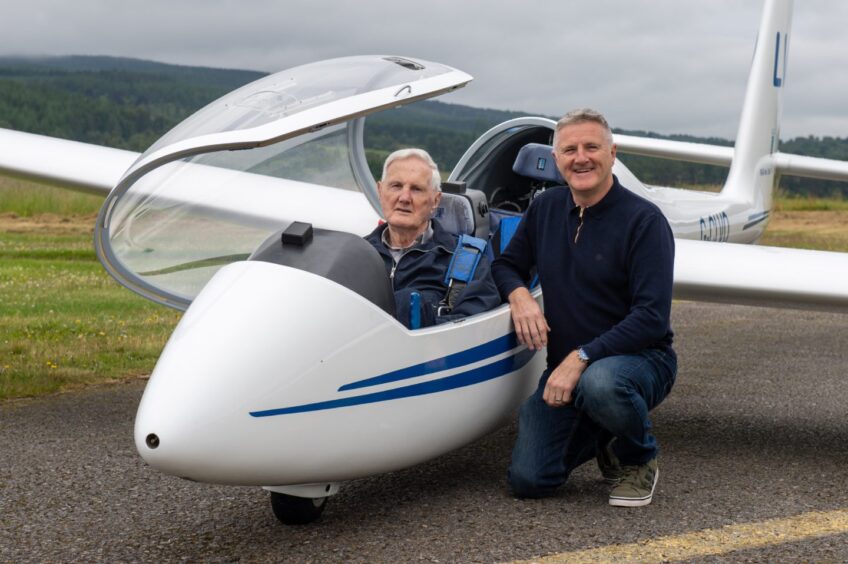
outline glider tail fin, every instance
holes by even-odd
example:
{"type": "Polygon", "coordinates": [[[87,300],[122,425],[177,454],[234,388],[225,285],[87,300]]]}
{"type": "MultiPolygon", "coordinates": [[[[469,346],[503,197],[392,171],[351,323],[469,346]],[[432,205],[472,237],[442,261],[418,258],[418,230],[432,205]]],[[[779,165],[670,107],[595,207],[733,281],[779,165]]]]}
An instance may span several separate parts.
{"type": "Polygon", "coordinates": [[[766,217],[772,205],[772,191],[778,179],[770,156],[777,151],[779,140],[780,101],[782,89],[785,85],[786,67],[793,0],[766,0],[758,34],[735,145],[733,161],[722,193],[740,201],[748,202],[766,217]]]}

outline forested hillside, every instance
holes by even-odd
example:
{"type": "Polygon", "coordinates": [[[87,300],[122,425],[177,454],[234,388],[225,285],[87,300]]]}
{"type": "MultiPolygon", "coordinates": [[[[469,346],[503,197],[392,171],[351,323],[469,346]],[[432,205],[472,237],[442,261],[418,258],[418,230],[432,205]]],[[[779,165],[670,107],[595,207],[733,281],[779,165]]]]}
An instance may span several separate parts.
{"type": "MultiPolygon", "coordinates": [[[[204,105],[231,90],[264,75],[260,72],[170,65],[141,60],[105,57],[72,56],[45,58],[20,58],[0,57],[0,127],[140,151],[180,121],[204,105]]],[[[482,133],[497,123],[526,114],[428,101],[383,113],[368,119],[366,145],[372,169],[393,149],[409,146],[420,146],[427,149],[444,170],[450,171],[466,148],[482,133]]],[[[673,185],[722,184],[728,171],[724,168],[673,161],[623,156],[623,161],[648,184],[673,185]]],[[[848,138],[803,137],[781,142],[781,150],[792,153],[848,160],[848,138]]],[[[848,197],[848,184],[786,177],[780,183],[784,191],[799,194],[848,197]]],[[[685,136],[663,136],[649,132],[615,130],[622,133],[713,144],[732,145],[730,140],[685,136]]]]}
{"type": "Polygon", "coordinates": [[[0,127],[140,151],[144,149],[177,123],[204,105],[234,88],[261,77],[263,73],[175,66],[136,60],[104,57],[63,57],[39,59],[18,59],[0,58],[0,127]]]}

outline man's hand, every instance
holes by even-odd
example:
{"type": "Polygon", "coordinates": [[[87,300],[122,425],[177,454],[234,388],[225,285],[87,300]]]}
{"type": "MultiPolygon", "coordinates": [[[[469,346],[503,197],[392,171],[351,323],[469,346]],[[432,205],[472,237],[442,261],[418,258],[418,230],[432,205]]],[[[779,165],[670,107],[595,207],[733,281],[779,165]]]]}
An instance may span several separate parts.
{"type": "Polygon", "coordinates": [[[532,350],[538,350],[547,345],[547,334],[550,330],[542,311],[538,304],[532,296],[527,288],[519,287],[512,291],[508,297],[516,333],[520,342],[532,350]]]}
{"type": "Polygon", "coordinates": [[[580,360],[576,350],[570,353],[552,372],[549,377],[543,395],[543,399],[545,403],[552,407],[562,407],[572,401],[572,393],[587,365],[586,363],[580,360]]]}

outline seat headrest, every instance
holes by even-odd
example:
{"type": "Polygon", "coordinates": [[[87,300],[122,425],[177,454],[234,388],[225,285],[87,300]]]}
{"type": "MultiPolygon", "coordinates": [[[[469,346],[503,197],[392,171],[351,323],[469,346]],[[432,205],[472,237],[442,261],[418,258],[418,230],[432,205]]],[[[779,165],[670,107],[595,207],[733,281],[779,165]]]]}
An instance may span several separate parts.
{"type": "Polygon", "coordinates": [[[447,231],[458,235],[463,234],[468,234],[473,235],[475,231],[475,223],[470,201],[462,195],[454,194],[443,192],[441,198],[439,205],[434,214],[434,218],[439,220],[442,225],[447,231]]]}
{"type": "Polygon", "coordinates": [[[529,143],[521,148],[512,167],[513,172],[525,177],[540,181],[558,184],[565,184],[555,164],[551,146],[537,143],[529,143]]]}

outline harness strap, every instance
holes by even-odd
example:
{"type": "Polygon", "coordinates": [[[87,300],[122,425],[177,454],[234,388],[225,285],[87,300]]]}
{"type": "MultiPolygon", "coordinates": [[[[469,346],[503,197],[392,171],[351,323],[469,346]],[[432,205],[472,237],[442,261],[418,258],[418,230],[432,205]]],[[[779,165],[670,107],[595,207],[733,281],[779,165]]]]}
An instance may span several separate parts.
{"type": "Polygon", "coordinates": [[[439,315],[449,313],[453,308],[458,296],[466,286],[473,278],[481,257],[486,250],[487,242],[483,239],[464,234],[459,236],[458,242],[445,276],[444,282],[448,287],[447,292],[441,303],[438,311],[439,315]]]}
{"type": "Polygon", "coordinates": [[[419,292],[412,292],[410,295],[410,321],[409,325],[410,329],[417,329],[421,327],[421,298],[419,292]]]}
{"type": "Polygon", "coordinates": [[[512,237],[516,231],[521,219],[521,216],[511,216],[502,218],[499,225],[499,247],[498,252],[503,253],[512,237]]]}

